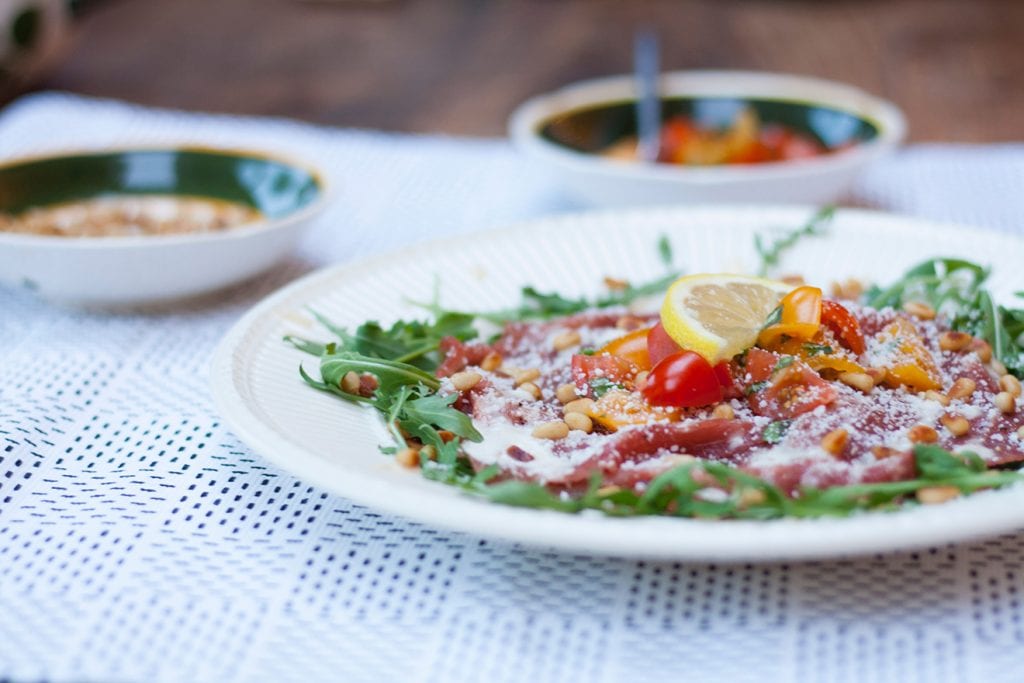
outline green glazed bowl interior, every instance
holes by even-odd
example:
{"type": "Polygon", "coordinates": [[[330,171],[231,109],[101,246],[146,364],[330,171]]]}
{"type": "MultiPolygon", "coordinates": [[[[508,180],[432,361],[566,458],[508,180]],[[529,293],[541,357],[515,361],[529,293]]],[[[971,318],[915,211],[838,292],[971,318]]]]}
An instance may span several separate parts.
{"type": "Polygon", "coordinates": [[[0,212],[17,214],[31,208],[111,195],[178,195],[216,199],[238,203],[257,210],[270,219],[280,218],[294,213],[310,204],[324,193],[322,181],[311,171],[282,161],[249,153],[193,148],[176,148],[73,154],[27,160],[0,166],[0,212]]]}
{"type": "MultiPolygon", "coordinates": [[[[879,136],[879,127],[872,122],[846,111],[808,102],[750,98],[712,97],[668,97],[661,101],[662,120],[666,121],[674,116],[684,115],[703,128],[722,129],[731,125],[740,111],[747,106],[755,111],[762,124],[780,124],[791,130],[812,137],[828,149],[871,141],[879,136]]],[[[541,123],[540,134],[546,140],[583,153],[598,153],[623,137],[636,135],[635,103],[631,100],[584,107],[561,114],[541,123]]]]}

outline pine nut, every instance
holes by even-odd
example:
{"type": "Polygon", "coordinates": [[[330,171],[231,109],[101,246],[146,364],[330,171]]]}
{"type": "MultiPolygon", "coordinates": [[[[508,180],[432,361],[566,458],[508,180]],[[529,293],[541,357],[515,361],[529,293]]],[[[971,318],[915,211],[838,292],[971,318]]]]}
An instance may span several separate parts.
{"type": "Polygon", "coordinates": [[[927,425],[917,424],[908,431],[908,438],[913,443],[935,443],[938,439],[938,432],[933,428],[927,425]]]}
{"type": "Polygon", "coordinates": [[[619,318],[616,323],[615,328],[622,330],[631,330],[639,328],[644,323],[641,319],[633,315],[626,315],[619,318]]]}
{"type": "Polygon", "coordinates": [[[1011,394],[1015,398],[1020,397],[1022,393],[1022,386],[1020,380],[1014,376],[1009,374],[1005,374],[999,378],[999,387],[1004,391],[1011,394]]]}
{"type": "Polygon", "coordinates": [[[604,279],[605,286],[610,290],[615,291],[620,291],[625,289],[629,286],[629,282],[625,280],[609,277],[607,275],[604,279]]]}
{"type": "Polygon", "coordinates": [[[591,433],[593,429],[593,423],[590,417],[582,413],[572,412],[564,415],[564,421],[570,430],[577,430],[587,433],[591,433]]]}
{"type": "Polygon", "coordinates": [[[560,385],[556,391],[556,398],[563,404],[568,404],[580,397],[577,395],[577,387],[572,383],[560,385]]]}
{"type": "Polygon", "coordinates": [[[903,310],[907,313],[921,320],[933,320],[936,316],[936,310],[924,302],[916,301],[909,301],[903,304],[903,310]]]}
{"type": "Polygon", "coordinates": [[[940,392],[933,390],[929,390],[923,393],[924,398],[937,402],[943,406],[948,406],[950,403],[950,398],[940,392]]]}
{"type": "Polygon", "coordinates": [[[961,495],[959,489],[953,486],[936,486],[932,487],[927,487],[920,489],[916,492],[916,496],[919,502],[923,504],[937,504],[946,502],[961,495]]]}
{"type": "Polygon", "coordinates": [[[849,278],[842,283],[834,282],[832,286],[834,295],[838,298],[853,300],[859,299],[864,290],[864,285],[858,280],[853,278],[849,278]]]}
{"type": "Polygon", "coordinates": [[[738,507],[743,509],[766,502],[766,496],[763,491],[753,488],[744,488],[740,494],[738,501],[738,507]]]}
{"type": "Polygon", "coordinates": [[[956,380],[951,387],[948,393],[948,397],[952,400],[966,400],[972,396],[976,388],[976,382],[970,378],[962,377],[956,380]]]}
{"type": "Polygon", "coordinates": [[[501,365],[503,361],[502,357],[499,353],[492,351],[487,354],[481,362],[480,365],[481,369],[490,372],[497,370],[501,365]]]}
{"type": "Polygon", "coordinates": [[[637,389],[642,389],[649,375],[649,371],[644,370],[638,373],[637,374],[634,379],[634,384],[637,389]]]}
{"type": "Polygon", "coordinates": [[[542,397],[542,392],[539,386],[531,382],[524,382],[518,386],[518,390],[524,391],[530,395],[536,400],[540,400],[542,397]]]}
{"type": "Polygon", "coordinates": [[[419,455],[425,457],[429,460],[435,460],[437,456],[437,452],[436,448],[432,445],[426,445],[420,450],[419,455]]]}
{"type": "Polygon", "coordinates": [[[990,367],[997,376],[1001,376],[1006,375],[1008,371],[1004,363],[999,360],[994,358],[989,364],[990,367]]]}
{"type": "Polygon", "coordinates": [[[860,391],[866,394],[871,392],[875,385],[874,379],[868,374],[860,372],[844,372],[839,375],[839,380],[844,384],[860,391]]]}
{"type": "Polygon", "coordinates": [[[1017,433],[1018,438],[1024,441],[1024,426],[1020,426],[1022,427],[1019,427],[1016,433],[1017,433]]]}
{"type": "Polygon", "coordinates": [[[875,458],[879,460],[887,458],[897,454],[899,451],[885,446],[877,445],[870,449],[875,458]]]}
{"type": "Polygon", "coordinates": [[[995,406],[1004,414],[1011,414],[1015,412],[1016,408],[1016,400],[1014,396],[1008,392],[1004,391],[997,394],[994,399],[995,406]]]}
{"type": "Polygon", "coordinates": [[[479,373],[471,371],[463,371],[452,374],[450,379],[455,389],[461,392],[471,389],[481,381],[482,377],[479,373]]]}
{"type": "Polygon", "coordinates": [[[992,359],[992,349],[990,344],[986,340],[976,338],[971,342],[970,347],[977,355],[980,360],[984,363],[989,363],[992,359]]]}
{"type": "Polygon", "coordinates": [[[876,386],[884,382],[889,372],[884,368],[869,367],[865,369],[864,373],[868,375],[876,386]]]}
{"type": "Polygon", "coordinates": [[[799,274],[787,274],[780,277],[779,279],[783,282],[792,286],[799,286],[805,284],[805,280],[803,276],[799,274]]]}
{"type": "Polygon", "coordinates": [[[939,337],[939,345],[941,350],[958,352],[967,348],[974,339],[970,334],[959,331],[945,331],[939,337]]]}
{"type": "Polygon", "coordinates": [[[565,422],[559,420],[543,423],[536,426],[532,432],[533,437],[552,440],[558,440],[564,438],[569,434],[570,428],[565,422]]]}
{"type": "Polygon", "coordinates": [[[419,453],[416,449],[409,447],[396,451],[395,458],[397,463],[404,467],[411,468],[418,467],[420,463],[419,453]]]}
{"type": "Polygon", "coordinates": [[[360,379],[358,374],[354,371],[348,371],[342,378],[340,384],[340,388],[347,393],[354,394],[358,394],[360,387],[360,379]]]}
{"type": "Polygon", "coordinates": [[[939,422],[955,437],[959,437],[967,434],[970,430],[970,424],[968,420],[962,416],[951,413],[947,413],[940,417],[939,422]]]}
{"type": "Polygon", "coordinates": [[[720,403],[712,410],[711,417],[717,419],[733,419],[735,416],[735,412],[732,406],[727,403],[720,403]]]}
{"type": "Polygon", "coordinates": [[[558,351],[562,351],[580,344],[581,340],[581,336],[579,332],[575,330],[570,330],[561,333],[555,336],[552,341],[554,349],[558,351]]]}
{"type": "Polygon", "coordinates": [[[563,412],[566,414],[574,412],[582,413],[588,415],[594,412],[596,404],[594,400],[589,398],[580,398],[567,403],[563,408],[563,412]]]}
{"type": "Polygon", "coordinates": [[[836,456],[840,455],[845,448],[848,440],[848,432],[844,429],[838,428],[833,430],[823,437],[821,441],[821,446],[824,450],[832,455],[836,456]]]}
{"type": "Polygon", "coordinates": [[[538,379],[541,375],[540,369],[532,368],[514,372],[513,377],[515,386],[519,386],[525,383],[538,379]]]}

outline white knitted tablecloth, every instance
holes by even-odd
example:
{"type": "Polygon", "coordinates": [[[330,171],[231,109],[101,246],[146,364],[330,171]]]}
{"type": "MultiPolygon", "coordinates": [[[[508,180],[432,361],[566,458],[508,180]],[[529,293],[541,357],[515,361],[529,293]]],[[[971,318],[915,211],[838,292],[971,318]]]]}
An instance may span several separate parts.
{"type": "MultiPolygon", "coordinates": [[[[258,281],[196,304],[159,313],[100,315],[53,307],[19,291],[0,289],[0,680],[181,682],[444,681],[636,681],[1020,682],[1024,676],[1024,535],[918,553],[828,563],[719,566],[576,557],[497,543],[391,518],[314,488],[256,457],[219,422],[207,389],[208,360],[217,340],[244,311],[272,290],[317,266],[356,259],[409,243],[575,208],[505,141],[403,136],[320,128],[288,122],[162,112],[62,95],[31,96],[0,112],[0,158],[41,149],[184,140],[275,149],[308,159],[326,169],[341,193],[294,258],[258,281]]],[[[873,169],[850,199],[860,204],[1013,232],[1024,226],[1024,146],[918,145],[873,169]]]]}

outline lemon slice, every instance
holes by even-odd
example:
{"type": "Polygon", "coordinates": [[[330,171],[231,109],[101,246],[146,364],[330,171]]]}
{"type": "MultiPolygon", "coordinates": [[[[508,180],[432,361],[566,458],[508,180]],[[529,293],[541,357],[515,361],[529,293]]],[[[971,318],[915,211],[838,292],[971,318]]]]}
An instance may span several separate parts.
{"type": "Polygon", "coordinates": [[[789,284],[757,277],[732,274],[696,274],[679,278],[669,287],[661,311],[661,321],[668,335],[683,348],[697,352],[713,364],[727,359],[753,346],[767,317],[778,305],[781,299],[795,287],[789,284]]]}

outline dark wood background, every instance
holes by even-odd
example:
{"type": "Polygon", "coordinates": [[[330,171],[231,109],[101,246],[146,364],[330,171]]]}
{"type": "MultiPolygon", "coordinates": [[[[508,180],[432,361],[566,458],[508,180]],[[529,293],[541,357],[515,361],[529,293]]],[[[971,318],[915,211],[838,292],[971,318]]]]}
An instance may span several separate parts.
{"type": "Polygon", "coordinates": [[[647,23],[661,30],[664,68],[748,68],[808,74],[846,81],[891,99],[906,110],[913,140],[990,141],[1022,139],[1024,131],[1024,2],[1015,0],[360,0],[311,2],[296,0],[91,0],[84,5],[71,46],[61,64],[38,86],[167,107],[212,111],[288,116],[332,125],[476,135],[503,135],[507,115],[523,98],[583,78],[629,71],[634,27],[647,23]]]}

